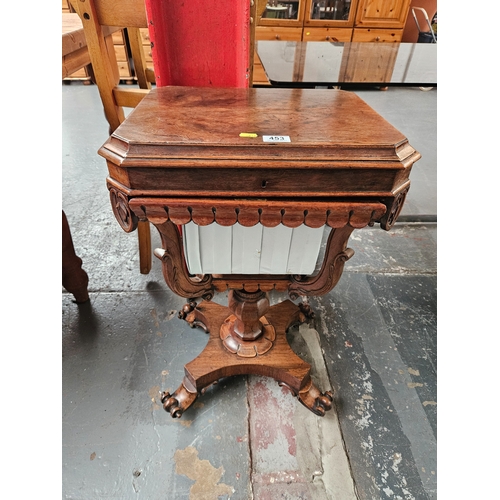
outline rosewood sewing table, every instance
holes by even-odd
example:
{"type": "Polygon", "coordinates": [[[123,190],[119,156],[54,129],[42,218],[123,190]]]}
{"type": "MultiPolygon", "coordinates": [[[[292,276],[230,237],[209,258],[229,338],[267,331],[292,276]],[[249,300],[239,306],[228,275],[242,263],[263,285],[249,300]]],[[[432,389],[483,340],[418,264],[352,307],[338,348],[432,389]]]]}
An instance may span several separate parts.
{"type": "Polygon", "coordinates": [[[291,301],[303,296],[327,294],[341,277],[345,261],[355,253],[346,246],[353,230],[377,223],[388,231],[399,215],[410,185],[409,176],[412,166],[420,157],[404,136],[353,93],[337,90],[305,89],[259,89],[164,87],[151,91],[101,148],[99,154],[106,158],[109,172],[107,181],[113,211],[121,227],[127,232],[134,231],[139,221],[149,220],[159,231],[163,246],[154,253],[161,260],[164,278],[172,291],[188,299],[179,317],[209,333],[208,345],[199,356],[185,366],[185,377],[175,393],[162,393],[163,407],[174,417],[179,417],[196,399],[202,390],[222,377],[245,374],[270,376],[289,389],[305,406],[319,416],[332,407],[332,394],[315,387],[310,376],[310,366],[296,355],[287,344],[285,333],[293,323],[304,321],[313,313],[304,301],[298,305],[291,301]],[[318,271],[312,274],[193,274],[188,270],[183,226],[189,223],[203,227],[213,224],[251,228],[258,224],[265,228],[305,226],[330,230],[323,260],[318,271]],[[270,307],[267,293],[272,290],[287,291],[291,299],[270,307]],[[215,293],[229,291],[228,308],[211,301],[215,293]]]}

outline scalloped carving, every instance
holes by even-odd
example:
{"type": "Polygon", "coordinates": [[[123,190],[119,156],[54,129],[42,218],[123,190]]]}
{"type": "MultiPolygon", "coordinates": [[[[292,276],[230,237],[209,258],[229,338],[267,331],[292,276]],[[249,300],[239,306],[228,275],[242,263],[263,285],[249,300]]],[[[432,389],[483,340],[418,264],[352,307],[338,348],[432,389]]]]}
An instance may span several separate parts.
{"type": "Polygon", "coordinates": [[[292,201],[281,201],[194,199],[138,198],[130,201],[130,206],[137,216],[142,217],[146,216],[153,222],[161,214],[162,218],[170,220],[175,224],[181,225],[192,221],[201,226],[209,225],[214,222],[223,226],[230,226],[238,223],[246,227],[250,227],[260,223],[266,227],[274,227],[282,223],[287,227],[294,228],[304,224],[309,227],[316,228],[327,225],[333,228],[337,228],[349,225],[356,228],[360,228],[379,220],[386,211],[385,205],[378,202],[313,202],[300,200],[292,201]]]}

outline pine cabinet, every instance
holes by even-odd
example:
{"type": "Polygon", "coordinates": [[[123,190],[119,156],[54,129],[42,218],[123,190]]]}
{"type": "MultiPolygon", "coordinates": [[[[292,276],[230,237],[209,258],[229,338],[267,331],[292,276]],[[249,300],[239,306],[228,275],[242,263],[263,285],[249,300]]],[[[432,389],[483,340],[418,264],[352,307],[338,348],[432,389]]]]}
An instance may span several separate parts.
{"type": "Polygon", "coordinates": [[[322,27],[351,28],[354,26],[354,21],[357,10],[358,0],[306,0],[305,14],[304,19],[304,26],[313,27],[322,27]]]}
{"type": "Polygon", "coordinates": [[[411,0],[360,0],[355,19],[352,40],[354,42],[401,42],[409,10],[411,0]]]}
{"type": "Polygon", "coordinates": [[[257,4],[256,13],[258,26],[264,26],[295,27],[302,28],[304,21],[304,11],[306,0],[257,0],[257,4]]]}
{"type": "MultiPolygon", "coordinates": [[[[311,41],[358,42],[401,42],[410,7],[410,0],[274,0],[257,0],[255,40],[311,41]]],[[[254,76],[253,83],[257,85],[270,85],[256,53],[254,59],[254,76]]]]}
{"type": "Polygon", "coordinates": [[[115,51],[118,67],[120,79],[126,82],[132,82],[133,78],[130,67],[129,56],[129,52],[126,41],[124,32],[125,31],[121,30],[113,34],[113,44],[115,51]]]}
{"type": "Polygon", "coordinates": [[[356,28],[362,27],[378,29],[379,28],[383,29],[387,28],[392,29],[403,29],[405,25],[411,0],[359,0],[359,4],[356,11],[355,24],[356,28]]]}
{"type": "Polygon", "coordinates": [[[350,28],[319,27],[312,28],[303,28],[302,41],[320,41],[343,42],[350,42],[352,37],[352,29],[350,28]]]}
{"type": "Polygon", "coordinates": [[[400,41],[407,18],[411,0],[257,0],[256,23],[256,40],[296,40],[300,29],[300,41],[364,41],[375,42],[400,41]]]}

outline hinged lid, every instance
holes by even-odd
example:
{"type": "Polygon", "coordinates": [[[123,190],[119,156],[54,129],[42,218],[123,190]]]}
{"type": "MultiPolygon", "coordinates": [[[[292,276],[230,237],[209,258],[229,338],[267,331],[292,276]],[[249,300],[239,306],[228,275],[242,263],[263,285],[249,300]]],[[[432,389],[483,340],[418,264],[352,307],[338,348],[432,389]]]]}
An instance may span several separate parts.
{"type": "Polygon", "coordinates": [[[131,113],[98,152],[116,165],[126,167],[143,166],[150,160],[154,166],[169,166],[181,159],[225,160],[224,165],[231,167],[231,160],[262,160],[271,161],[275,167],[291,167],[290,161],[388,162],[401,169],[401,163],[413,163],[419,156],[409,144],[405,137],[354,93],[338,90],[317,89],[229,88],[162,87],[152,90],[131,113]],[[264,141],[263,136],[270,136],[276,140],[264,141]]]}

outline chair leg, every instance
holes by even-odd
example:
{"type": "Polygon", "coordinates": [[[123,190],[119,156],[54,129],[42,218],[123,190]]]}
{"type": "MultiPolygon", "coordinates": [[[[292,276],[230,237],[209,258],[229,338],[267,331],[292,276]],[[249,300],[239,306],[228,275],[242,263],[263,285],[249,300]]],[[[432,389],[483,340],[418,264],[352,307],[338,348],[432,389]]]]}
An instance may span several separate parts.
{"type": "Polygon", "coordinates": [[[68,292],[72,293],[77,303],[82,303],[89,300],[88,290],[87,288],[89,279],[87,274],[82,268],[82,260],[76,255],[68,222],[65,214],[63,210],[62,215],[62,285],[68,292]]]}
{"type": "Polygon", "coordinates": [[[151,240],[150,223],[148,222],[139,221],[137,229],[138,233],[139,252],[140,264],[140,270],[141,274],[149,274],[152,267],[152,255],[151,240]]]}

